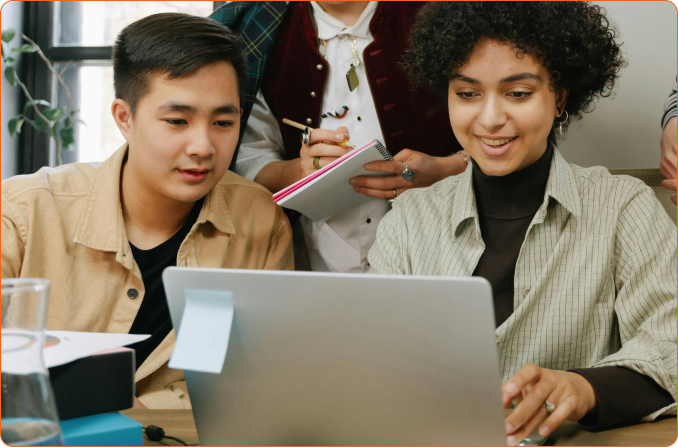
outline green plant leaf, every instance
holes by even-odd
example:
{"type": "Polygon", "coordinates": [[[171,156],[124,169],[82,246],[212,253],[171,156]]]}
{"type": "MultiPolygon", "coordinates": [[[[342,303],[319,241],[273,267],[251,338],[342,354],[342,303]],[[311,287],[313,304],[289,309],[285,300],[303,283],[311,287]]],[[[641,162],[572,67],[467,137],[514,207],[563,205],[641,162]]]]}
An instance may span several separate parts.
{"type": "Polygon", "coordinates": [[[70,117],[67,117],[64,122],[65,127],[71,127],[72,125],[72,121],[70,117]]]}
{"type": "Polygon", "coordinates": [[[36,47],[30,44],[23,44],[18,47],[12,49],[13,52],[28,53],[32,53],[37,51],[36,47]]]}
{"type": "Polygon", "coordinates": [[[27,101],[25,105],[24,106],[24,113],[26,113],[34,104],[37,105],[44,105],[42,106],[52,107],[52,106],[48,101],[42,100],[38,99],[40,100],[31,101],[27,101]]]}
{"type": "Polygon", "coordinates": [[[6,49],[7,44],[3,41],[4,42],[0,42],[1,54],[3,58],[5,57],[6,49]]]}
{"type": "Polygon", "coordinates": [[[74,147],[75,142],[74,135],[74,131],[73,127],[65,127],[60,130],[60,134],[62,141],[62,149],[67,150],[73,145],[74,147]]]}
{"type": "Polygon", "coordinates": [[[13,29],[8,29],[1,32],[1,40],[5,42],[8,42],[12,41],[16,34],[16,31],[13,29]]]}
{"type": "Polygon", "coordinates": [[[63,114],[67,111],[65,107],[59,107],[61,108],[48,109],[43,112],[44,116],[50,120],[51,121],[53,121],[57,119],[63,114]]]}
{"type": "Polygon", "coordinates": [[[8,82],[13,86],[17,86],[17,82],[16,71],[14,67],[12,66],[8,66],[5,71],[5,76],[8,82]]]}
{"type": "Polygon", "coordinates": [[[8,129],[12,137],[17,134],[20,133],[21,127],[23,125],[24,121],[24,116],[22,115],[18,115],[10,120],[8,124],[8,129]]]}
{"type": "Polygon", "coordinates": [[[5,62],[10,63],[12,63],[16,60],[12,57],[8,57],[4,59],[7,61],[5,62]]]}
{"type": "Polygon", "coordinates": [[[41,132],[49,133],[49,127],[47,123],[46,123],[41,119],[34,120],[27,118],[25,118],[25,122],[29,123],[30,125],[38,131],[41,132]]]}

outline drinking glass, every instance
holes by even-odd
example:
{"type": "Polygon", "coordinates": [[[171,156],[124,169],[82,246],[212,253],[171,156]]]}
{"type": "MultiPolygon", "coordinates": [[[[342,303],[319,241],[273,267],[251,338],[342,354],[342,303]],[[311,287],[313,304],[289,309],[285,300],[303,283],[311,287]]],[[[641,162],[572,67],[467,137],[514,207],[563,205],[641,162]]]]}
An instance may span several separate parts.
{"type": "Polygon", "coordinates": [[[50,285],[49,280],[39,279],[2,279],[1,284],[1,363],[1,438],[6,444],[16,446],[45,446],[64,445],[54,398],[43,359],[43,348],[45,340],[45,326],[50,285]]]}

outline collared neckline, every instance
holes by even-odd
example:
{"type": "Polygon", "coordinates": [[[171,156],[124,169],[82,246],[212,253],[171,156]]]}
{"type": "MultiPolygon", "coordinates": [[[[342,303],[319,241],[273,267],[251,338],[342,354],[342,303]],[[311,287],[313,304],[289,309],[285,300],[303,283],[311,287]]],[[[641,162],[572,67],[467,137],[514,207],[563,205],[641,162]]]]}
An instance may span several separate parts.
{"type": "Polygon", "coordinates": [[[313,9],[318,38],[324,40],[330,39],[340,35],[351,35],[360,38],[370,38],[370,23],[377,8],[378,2],[374,1],[369,2],[354,25],[348,26],[338,19],[325,12],[321,6],[315,1],[310,2],[313,9]]]}
{"type": "MultiPolygon", "coordinates": [[[[553,155],[543,201],[533,220],[534,223],[540,223],[544,221],[547,212],[549,197],[557,201],[569,212],[577,218],[581,215],[581,202],[577,187],[575,175],[569,163],[564,159],[555,145],[553,145],[553,155]]],[[[475,193],[473,187],[473,168],[470,163],[460,176],[459,181],[452,205],[451,224],[454,231],[454,238],[459,234],[460,226],[466,219],[473,218],[475,226],[475,234],[477,241],[481,238],[475,193]]]]}
{"type": "Polygon", "coordinates": [[[459,174],[459,180],[452,204],[452,210],[451,223],[455,239],[459,232],[460,224],[469,218],[473,218],[475,226],[475,237],[477,241],[481,238],[475,194],[473,188],[473,167],[470,162],[463,173],[459,174]]]}
{"type": "MultiPolygon", "coordinates": [[[[124,232],[124,225],[122,225],[122,213],[120,197],[120,182],[122,165],[127,153],[127,145],[126,143],[98,167],[89,187],[86,202],[74,238],[75,242],[93,249],[110,252],[118,252],[127,256],[128,251],[122,251],[119,243],[121,235],[120,231],[124,232]]],[[[133,257],[129,256],[130,262],[133,257]]]]}
{"type": "MultiPolygon", "coordinates": [[[[80,218],[73,242],[98,250],[117,253],[116,260],[130,270],[133,265],[133,257],[125,229],[120,198],[120,194],[122,167],[129,147],[126,143],[98,167],[89,187],[86,202],[80,218]]],[[[207,194],[197,221],[189,235],[194,232],[197,225],[210,221],[216,229],[224,233],[235,234],[235,228],[224,197],[225,192],[219,186],[223,179],[207,194]]]]}
{"type": "MultiPolygon", "coordinates": [[[[552,161],[548,180],[545,193],[545,203],[549,196],[558,202],[569,212],[576,217],[581,217],[581,200],[578,189],[575,176],[571,166],[563,157],[554,144],[554,156],[552,161]]],[[[544,217],[546,213],[546,207],[542,204],[542,208],[537,214],[542,213],[544,217]]]]}

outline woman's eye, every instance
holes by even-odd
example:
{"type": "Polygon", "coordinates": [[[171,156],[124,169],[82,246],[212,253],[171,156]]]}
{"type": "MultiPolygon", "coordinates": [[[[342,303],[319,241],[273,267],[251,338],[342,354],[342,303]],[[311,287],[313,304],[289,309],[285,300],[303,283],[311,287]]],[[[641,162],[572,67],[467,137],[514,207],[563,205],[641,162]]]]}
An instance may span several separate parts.
{"type": "Polygon", "coordinates": [[[532,92],[512,92],[508,94],[509,96],[520,99],[522,98],[526,98],[532,95],[532,92]]]}
{"type": "Polygon", "coordinates": [[[185,120],[181,119],[168,119],[170,120],[165,120],[165,122],[173,126],[181,126],[187,124],[187,123],[185,120]]]}
{"type": "Polygon", "coordinates": [[[218,121],[214,123],[217,125],[217,126],[226,128],[231,127],[234,125],[233,121],[218,121]]]}
{"type": "Polygon", "coordinates": [[[478,94],[474,92],[458,92],[455,94],[461,98],[466,100],[474,98],[476,96],[478,96],[478,94]]]}

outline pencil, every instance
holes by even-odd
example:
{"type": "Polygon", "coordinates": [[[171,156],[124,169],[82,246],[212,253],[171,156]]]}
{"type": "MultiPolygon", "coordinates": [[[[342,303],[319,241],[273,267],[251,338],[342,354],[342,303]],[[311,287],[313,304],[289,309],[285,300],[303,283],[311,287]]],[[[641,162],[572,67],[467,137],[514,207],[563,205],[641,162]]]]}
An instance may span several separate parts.
{"type": "MultiPolygon", "coordinates": [[[[308,128],[310,132],[314,129],[300,123],[290,120],[286,118],[283,118],[282,121],[283,123],[299,129],[304,130],[308,128]]],[[[345,140],[339,143],[334,143],[342,147],[356,148],[355,147],[348,139],[345,139],[345,140]]]]}

